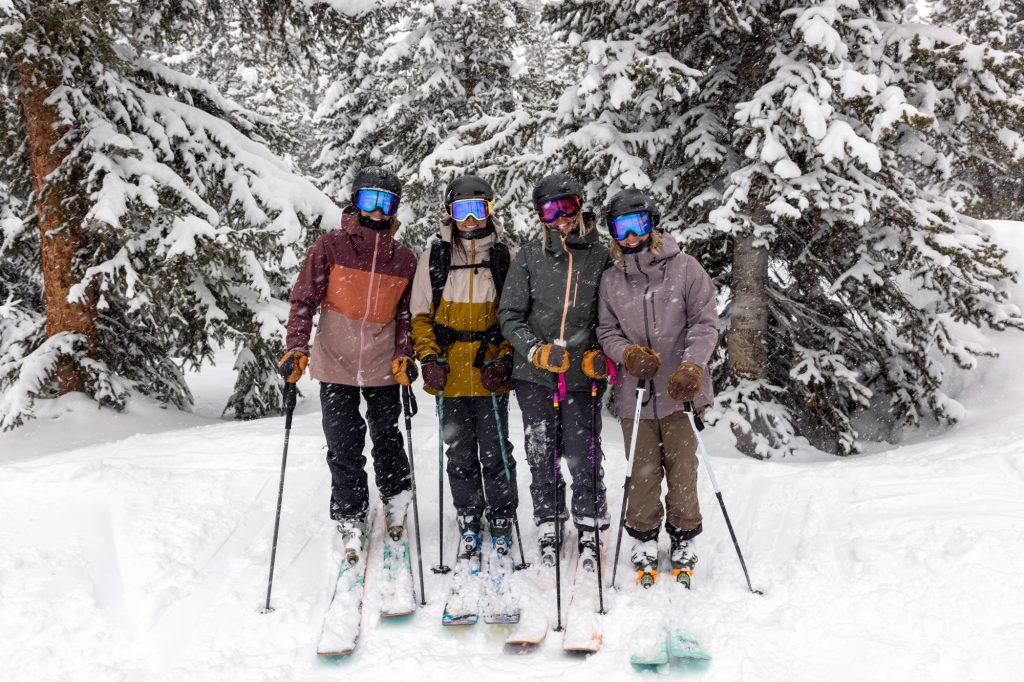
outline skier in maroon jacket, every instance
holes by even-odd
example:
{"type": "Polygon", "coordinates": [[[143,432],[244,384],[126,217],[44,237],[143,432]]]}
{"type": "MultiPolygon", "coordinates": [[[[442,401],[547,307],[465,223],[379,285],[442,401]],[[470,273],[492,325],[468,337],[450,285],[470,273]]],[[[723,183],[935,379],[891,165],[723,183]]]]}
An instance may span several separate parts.
{"type": "Polygon", "coordinates": [[[358,171],[352,185],[351,204],[343,210],[341,229],[323,234],[310,248],[291,294],[286,353],[280,363],[281,373],[289,383],[299,380],[308,362],[312,377],[320,381],[323,425],[328,447],[327,460],[332,475],[331,518],[336,520],[347,550],[359,551],[368,515],[369,495],[363,450],[368,421],[376,482],[385,507],[385,519],[391,535],[400,534],[411,495],[410,467],[398,424],[400,412],[399,384],[407,386],[417,377],[412,356],[409,303],[416,259],[412,252],[393,238],[400,225],[395,217],[402,189],[396,175],[382,168],[370,167],[358,171]],[[320,315],[311,355],[308,343],[315,313],[320,315]],[[365,422],[359,411],[360,395],[367,403],[365,422]]]}

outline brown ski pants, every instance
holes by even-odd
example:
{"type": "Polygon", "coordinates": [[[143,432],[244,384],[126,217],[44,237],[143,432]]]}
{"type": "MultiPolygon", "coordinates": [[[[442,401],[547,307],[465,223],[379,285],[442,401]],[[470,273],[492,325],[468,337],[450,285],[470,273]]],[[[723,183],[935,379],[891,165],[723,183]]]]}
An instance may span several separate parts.
{"type": "MultiPolygon", "coordinates": [[[[631,536],[646,539],[656,539],[665,512],[661,500],[662,479],[667,478],[667,524],[686,537],[700,532],[702,518],[697,493],[697,443],[686,412],[678,411],[660,419],[639,419],[635,457],[626,512],[626,526],[631,536]]],[[[621,418],[620,422],[624,437],[627,458],[632,435],[632,418],[621,418]]]]}

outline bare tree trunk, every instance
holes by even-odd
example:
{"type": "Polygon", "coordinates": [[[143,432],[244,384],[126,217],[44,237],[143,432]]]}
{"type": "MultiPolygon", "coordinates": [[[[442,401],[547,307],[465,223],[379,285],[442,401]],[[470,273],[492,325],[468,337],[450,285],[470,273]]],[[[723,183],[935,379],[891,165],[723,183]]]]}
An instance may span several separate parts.
{"type": "MultiPolygon", "coordinates": [[[[40,251],[43,276],[47,338],[66,331],[84,335],[91,350],[96,344],[96,310],[94,293],[88,291],[84,302],[70,303],[68,297],[72,286],[77,283],[72,270],[75,256],[84,243],[79,230],[81,216],[76,215],[69,198],[73,193],[67,186],[47,181],[48,176],[59,167],[67,152],[54,147],[63,132],[59,128],[57,110],[45,102],[53,91],[53,80],[26,62],[19,64],[22,108],[25,116],[30,167],[40,232],[40,251]]],[[[58,361],[55,373],[59,394],[84,390],[85,384],[83,376],[71,357],[65,356],[58,361]]]]}
{"type": "MultiPolygon", "coordinates": [[[[764,247],[755,247],[753,235],[735,240],[734,245],[732,269],[732,290],[733,300],[731,305],[730,326],[727,339],[727,349],[730,374],[737,379],[762,380],[768,376],[768,361],[767,343],[768,333],[768,252],[764,247]]],[[[746,455],[757,456],[751,435],[734,430],[738,448],[746,455]]],[[[760,420],[751,418],[751,424],[755,432],[767,434],[767,426],[760,420]]]]}

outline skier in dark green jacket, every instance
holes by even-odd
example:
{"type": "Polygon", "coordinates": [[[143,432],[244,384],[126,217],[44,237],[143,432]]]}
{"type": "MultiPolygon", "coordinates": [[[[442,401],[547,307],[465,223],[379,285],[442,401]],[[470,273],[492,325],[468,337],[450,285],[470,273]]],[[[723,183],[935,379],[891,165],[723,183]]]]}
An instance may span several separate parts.
{"type": "Polygon", "coordinates": [[[580,565],[595,565],[597,552],[596,529],[608,528],[608,519],[600,441],[601,418],[592,421],[593,410],[599,405],[607,376],[607,362],[596,341],[597,297],[602,272],[610,265],[609,251],[600,241],[593,214],[583,210],[583,186],[569,174],[556,174],[545,177],[534,187],[533,198],[541,224],[541,236],[523,246],[512,261],[501,297],[498,314],[503,335],[514,347],[513,375],[517,400],[523,415],[526,456],[532,474],[531,492],[534,508],[534,521],[538,524],[542,562],[550,565],[555,562],[556,520],[563,521],[570,511],[579,535],[580,565]],[[553,457],[556,447],[569,469],[573,480],[571,508],[566,509],[564,477],[560,471],[556,477],[553,457]],[[566,394],[559,399],[563,438],[557,443],[553,398],[560,385],[566,394]],[[597,396],[590,391],[596,383],[597,396]]]}

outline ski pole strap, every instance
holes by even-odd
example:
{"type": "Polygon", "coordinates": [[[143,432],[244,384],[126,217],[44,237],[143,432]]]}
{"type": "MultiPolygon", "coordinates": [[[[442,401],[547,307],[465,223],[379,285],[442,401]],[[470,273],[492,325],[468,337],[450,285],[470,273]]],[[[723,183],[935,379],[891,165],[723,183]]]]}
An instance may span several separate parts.
{"type": "Polygon", "coordinates": [[[630,444],[627,475],[631,477],[633,468],[638,431],[639,427],[640,415],[643,404],[643,398],[644,388],[639,385],[637,389],[636,406],[633,421],[633,427],[630,440],[630,444]]]}
{"type": "Polygon", "coordinates": [[[608,381],[610,385],[615,385],[617,382],[617,371],[616,364],[609,358],[605,355],[608,368],[608,381]]]}
{"type": "Polygon", "coordinates": [[[411,407],[411,411],[410,416],[415,416],[418,412],[418,404],[415,395],[412,391],[410,387],[405,387],[404,390],[408,391],[408,396],[410,403],[411,407]]]}
{"type": "Polygon", "coordinates": [[[558,378],[558,394],[559,399],[564,401],[566,394],[566,388],[565,377],[564,373],[559,373],[558,378]]]}

